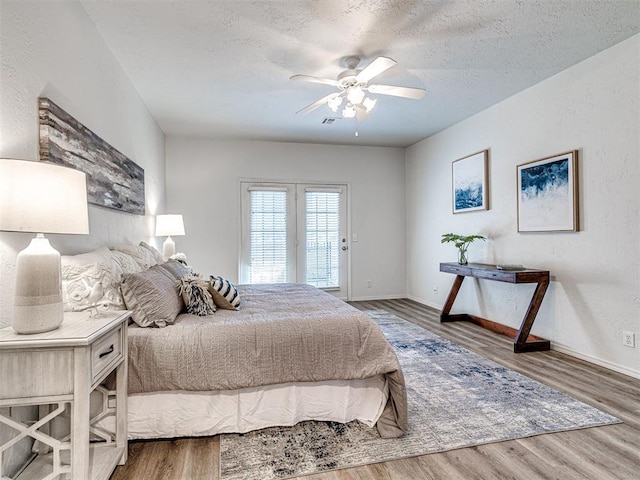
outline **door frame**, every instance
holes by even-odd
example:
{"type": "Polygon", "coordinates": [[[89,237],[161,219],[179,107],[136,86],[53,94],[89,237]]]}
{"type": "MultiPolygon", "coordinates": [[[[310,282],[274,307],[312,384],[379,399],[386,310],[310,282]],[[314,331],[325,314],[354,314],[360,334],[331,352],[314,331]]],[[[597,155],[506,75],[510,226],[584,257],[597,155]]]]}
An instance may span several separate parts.
{"type": "MultiPolygon", "coordinates": [[[[340,205],[340,217],[341,221],[340,236],[345,241],[340,243],[340,249],[339,253],[340,259],[340,269],[339,276],[341,284],[337,287],[330,287],[326,288],[318,287],[327,292],[342,299],[348,298],[349,280],[348,274],[349,270],[348,260],[350,251],[350,246],[348,240],[348,228],[347,213],[349,205],[347,195],[348,188],[346,184],[335,184],[297,183],[295,188],[296,192],[296,213],[297,225],[300,226],[300,220],[306,221],[306,195],[307,191],[326,191],[341,194],[340,205]],[[346,246],[346,250],[341,249],[346,246]]],[[[307,230],[305,226],[297,232],[297,242],[301,242],[296,250],[296,279],[306,276],[306,268],[307,262],[305,245],[307,240],[307,230]]]]}
{"type": "Polygon", "coordinates": [[[239,177],[237,183],[237,190],[239,197],[240,217],[238,237],[240,240],[237,252],[238,278],[242,278],[240,274],[243,268],[242,259],[243,246],[246,239],[243,238],[243,229],[245,210],[243,202],[243,183],[262,184],[267,186],[270,184],[278,185],[289,184],[294,186],[294,191],[296,190],[296,186],[302,184],[309,185],[328,186],[326,187],[339,186],[346,187],[346,245],[348,248],[346,254],[347,298],[337,297],[347,301],[351,300],[352,296],[352,246],[351,223],[351,182],[345,181],[324,181],[304,179],[281,179],[248,177],[239,177]]]}

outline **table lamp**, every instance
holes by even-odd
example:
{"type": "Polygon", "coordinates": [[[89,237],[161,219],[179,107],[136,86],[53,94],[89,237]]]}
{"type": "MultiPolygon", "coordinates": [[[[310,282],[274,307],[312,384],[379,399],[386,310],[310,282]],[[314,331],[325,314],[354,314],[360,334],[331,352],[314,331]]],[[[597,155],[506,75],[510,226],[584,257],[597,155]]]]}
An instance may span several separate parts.
{"type": "Polygon", "coordinates": [[[56,329],[62,323],[63,315],[61,280],[60,253],[51,246],[44,233],[73,234],[89,234],[86,177],[84,173],[77,170],[43,162],[8,159],[0,159],[0,230],[38,233],[29,246],[17,255],[14,309],[12,325],[16,332],[22,334],[40,333],[56,329]]]}
{"type": "Polygon", "coordinates": [[[185,235],[184,225],[182,215],[176,214],[165,214],[161,215],[158,215],[156,219],[156,236],[167,236],[167,238],[163,244],[163,258],[166,260],[175,254],[175,242],[171,239],[171,235],[178,236],[185,235]]]}

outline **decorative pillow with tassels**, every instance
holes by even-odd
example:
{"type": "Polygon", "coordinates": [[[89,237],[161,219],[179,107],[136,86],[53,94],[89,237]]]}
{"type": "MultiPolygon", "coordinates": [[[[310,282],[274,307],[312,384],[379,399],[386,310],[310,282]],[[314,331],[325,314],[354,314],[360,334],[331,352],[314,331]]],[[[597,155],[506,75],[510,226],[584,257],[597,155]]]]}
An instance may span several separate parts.
{"type": "Polygon", "coordinates": [[[197,276],[192,274],[188,274],[181,277],[179,289],[185,304],[188,313],[200,316],[210,315],[216,312],[216,308],[212,296],[208,289],[208,282],[197,276]]]}
{"type": "Polygon", "coordinates": [[[222,277],[210,276],[209,291],[217,307],[230,310],[239,310],[240,302],[240,298],[237,288],[230,282],[222,277]]]}

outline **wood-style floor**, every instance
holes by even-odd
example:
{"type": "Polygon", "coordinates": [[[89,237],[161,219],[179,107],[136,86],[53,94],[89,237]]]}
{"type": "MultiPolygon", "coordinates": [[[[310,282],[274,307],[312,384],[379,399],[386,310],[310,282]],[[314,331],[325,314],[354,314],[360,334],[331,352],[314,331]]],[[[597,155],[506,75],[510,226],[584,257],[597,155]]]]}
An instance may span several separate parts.
{"type": "MultiPolygon", "coordinates": [[[[466,322],[440,324],[438,311],[409,300],[386,300],[351,303],[360,310],[383,309],[422,326],[469,349],[600,409],[621,419],[625,423],[508,441],[302,477],[306,480],[391,480],[462,479],[466,480],[513,479],[556,479],[560,480],[583,479],[603,480],[624,479],[640,480],[640,381],[554,351],[514,354],[511,340],[466,322]]],[[[153,441],[134,441],[129,443],[129,459],[125,466],[118,467],[111,479],[159,479],[219,480],[219,436],[211,437],[153,441]]]]}

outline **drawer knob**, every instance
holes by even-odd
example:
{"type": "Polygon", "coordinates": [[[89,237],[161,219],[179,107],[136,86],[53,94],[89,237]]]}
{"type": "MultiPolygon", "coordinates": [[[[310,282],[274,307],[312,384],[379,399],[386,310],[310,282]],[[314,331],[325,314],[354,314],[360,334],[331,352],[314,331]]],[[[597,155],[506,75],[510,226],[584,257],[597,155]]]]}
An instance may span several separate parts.
{"type": "Polygon", "coordinates": [[[99,357],[100,359],[114,352],[114,344],[111,344],[109,348],[105,351],[99,354],[99,357]]]}

